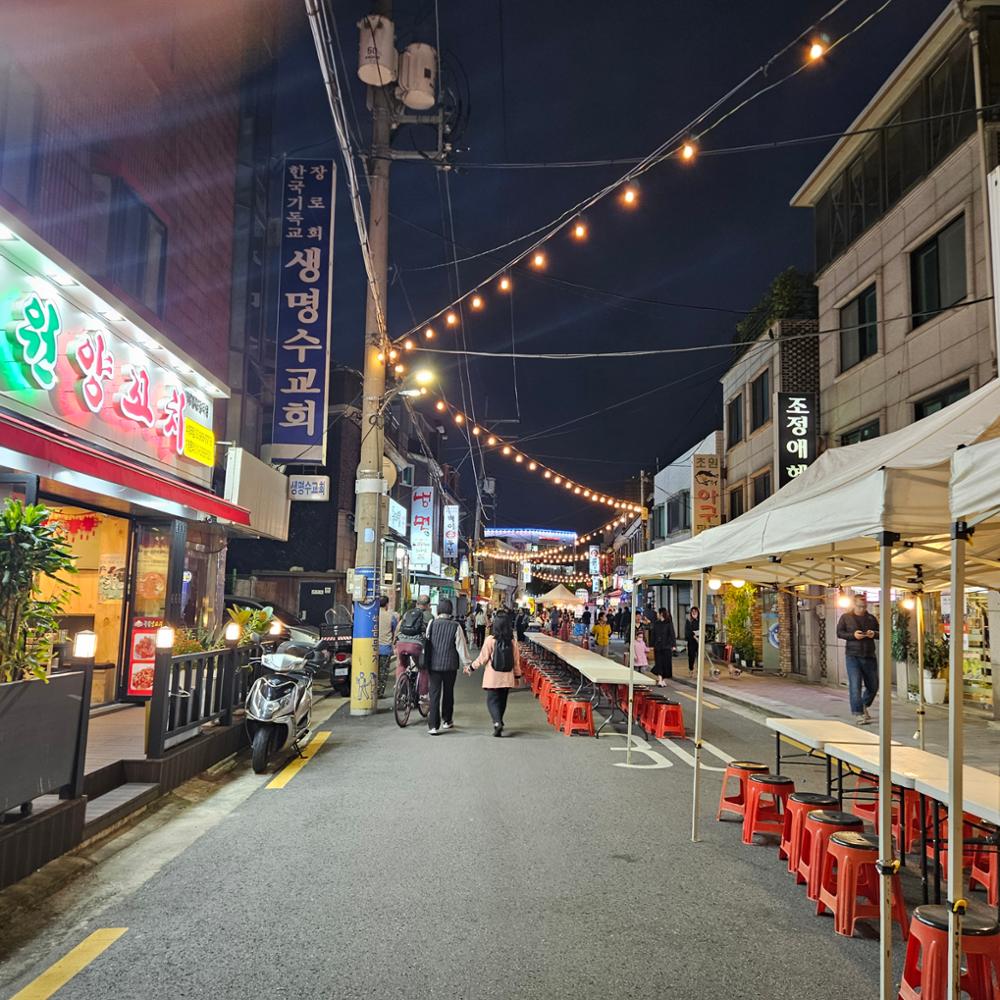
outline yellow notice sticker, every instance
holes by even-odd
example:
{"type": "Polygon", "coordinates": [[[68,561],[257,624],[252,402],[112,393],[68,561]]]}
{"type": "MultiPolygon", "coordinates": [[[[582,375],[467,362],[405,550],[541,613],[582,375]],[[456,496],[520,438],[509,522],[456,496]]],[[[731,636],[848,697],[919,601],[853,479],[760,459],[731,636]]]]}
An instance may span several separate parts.
{"type": "Polygon", "coordinates": [[[184,422],[185,426],[184,456],[211,468],[215,466],[215,437],[213,431],[185,416],[184,422]]]}

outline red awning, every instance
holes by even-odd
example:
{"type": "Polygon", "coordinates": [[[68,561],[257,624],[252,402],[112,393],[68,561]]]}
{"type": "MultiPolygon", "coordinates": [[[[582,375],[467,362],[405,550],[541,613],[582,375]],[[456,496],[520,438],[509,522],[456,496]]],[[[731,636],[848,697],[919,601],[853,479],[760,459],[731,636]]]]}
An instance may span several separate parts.
{"type": "Polygon", "coordinates": [[[82,442],[67,438],[57,432],[32,425],[9,414],[0,412],[0,446],[67,470],[108,482],[176,504],[191,508],[206,515],[239,525],[250,526],[250,512],[245,508],[228,502],[207,490],[181,482],[142,467],[126,459],[102,452],[82,442]]]}

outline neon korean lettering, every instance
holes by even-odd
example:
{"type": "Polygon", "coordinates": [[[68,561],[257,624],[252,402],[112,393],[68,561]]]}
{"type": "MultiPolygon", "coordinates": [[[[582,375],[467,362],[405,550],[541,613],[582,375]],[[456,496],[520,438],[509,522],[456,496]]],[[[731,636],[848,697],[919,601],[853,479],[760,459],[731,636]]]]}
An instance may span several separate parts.
{"type": "Polygon", "coordinates": [[[183,454],[185,437],[184,412],[187,400],[184,391],[176,388],[172,388],[169,395],[160,401],[159,405],[164,414],[160,422],[163,435],[169,440],[173,437],[176,453],[179,455],[183,454]]]}
{"type": "Polygon", "coordinates": [[[94,414],[100,413],[105,403],[106,396],[104,383],[113,380],[115,368],[115,358],[109,350],[103,332],[92,333],[87,332],[75,342],[71,358],[74,366],[82,377],[81,394],[84,404],[94,414]]]}
{"type": "Polygon", "coordinates": [[[145,368],[138,366],[125,366],[123,370],[129,380],[128,384],[123,386],[118,398],[119,408],[124,416],[145,426],[150,428],[154,427],[154,415],[150,402],[150,392],[149,375],[145,368]]]}
{"type": "Polygon", "coordinates": [[[39,388],[51,390],[57,381],[55,366],[58,353],[58,338],[61,331],[61,317],[55,304],[32,294],[23,304],[23,321],[15,327],[14,334],[21,347],[22,361],[28,368],[32,378],[39,388]]]}

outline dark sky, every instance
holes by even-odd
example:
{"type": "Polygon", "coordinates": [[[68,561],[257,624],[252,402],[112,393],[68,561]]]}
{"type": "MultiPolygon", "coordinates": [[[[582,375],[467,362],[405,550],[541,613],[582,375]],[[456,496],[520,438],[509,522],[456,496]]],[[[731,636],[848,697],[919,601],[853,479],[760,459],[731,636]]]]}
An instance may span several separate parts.
{"type": "MultiPolygon", "coordinates": [[[[653,149],[832,7],[834,0],[723,0],[714,4],[646,2],[625,7],[597,0],[478,0],[474,3],[441,0],[440,26],[447,81],[461,80],[470,112],[450,181],[459,257],[497,246],[534,229],[622,174],[624,167],[547,170],[461,170],[462,162],[556,161],[640,156],[653,149]]],[[[597,351],[728,342],[739,315],[757,302],[775,275],[790,265],[812,269],[811,215],[787,202],[832,143],[823,142],[783,149],[701,157],[693,166],[667,162],[641,177],[641,207],[629,213],[609,198],[586,213],[590,239],[581,246],[562,233],[547,245],[549,281],[516,271],[511,301],[489,288],[484,313],[466,314],[465,335],[469,350],[504,350],[547,351],[597,351]],[[694,309],[630,301],[628,297],[715,307],[694,309]]],[[[480,420],[521,418],[496,430],[524,442],[524,450],[589,486],[619,494],[640,469],[664,465],[722,422],[718,378],[725,365],[725,351],[636,360],[518,361],[516,379],[510,360],[471,359],[472,406],[480,420]],[[644,398],[546,435],[546,429],[649,391],[644,398]]],[[[845,128],[944,6],[946,0],[898,0],[825,59],[742,110],[703,141],[706,150],[835,131],[845,128]]],[[[396,270],[390,291],[389,320],[394,337],[452,301],[448,256],[439,176],[431,165],[395,163],[392,171],[390,255],[396,270]]],[[[309,155],[333,154],[332,126],[304,17],[300,25],[293,4],[282,68],[281,150],[319,142],[309,155]]],[[[498,481],[498,523],[591,529],[599,520],[594,504],[564,494],[499,456],[486,464],[498,481]]],[[[333,339],[337,361],[358,365],[363,333],[364,275],[353,222],[343,188],[338,205],[333,339]]],[[[335,8],[363,135],[370,138],[363,88],[356,77],[357,20],[369,10],[363,3],[337,0],[335,8]]],[[[398,49],[413,40],[434,43],[434,3],[409,1],[395,4],[398,49]]],[[[514,254],[516,247],[460,265],[461,289],[466,292],[514,254]]],[[[850,0],[824,30],[836,38],[881,4],[881,0],[850,0]]],[[[450,400],[461,406],[462,392],[455,359],[430,356],[450,400]]],[[[462,465],[466,494],[474,490],[464,437],[450,433],[448,459],[462,465]]],[[[788,73],[801,57],[800,47],[771,68],[768,81],[788,73]]],[[[760,76],[741,95],[762,86],[760,76]]]]}

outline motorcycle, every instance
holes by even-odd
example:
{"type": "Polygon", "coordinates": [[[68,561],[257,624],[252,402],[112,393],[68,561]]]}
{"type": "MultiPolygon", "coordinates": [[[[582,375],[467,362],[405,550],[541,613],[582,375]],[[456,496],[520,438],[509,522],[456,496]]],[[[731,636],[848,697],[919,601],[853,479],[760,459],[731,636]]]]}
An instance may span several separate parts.
{"type": "Polygon", "coordinates": [[[324,623],[320,628],[320,634],[327,646],[329,653],[329,672],[331,686],[340,696],[350,696],[351,680],[353,619],[350,611],[342,605],[338,605],[334,608],[326,611],[324,623]]]}
{"type": "Polygon", "coordinates": [[[246,720],[251,742],[251,763],[255,774],[266,773],[270,758],[289,747],[297,751],[301,743],[310,735],[314,674],[323,666],[328,653],[322,641],[312,645],[290,642],[281,643],[276,652],[265,653],[260,660],[264,672],[252,685],[246,699],[246,720]]]}

